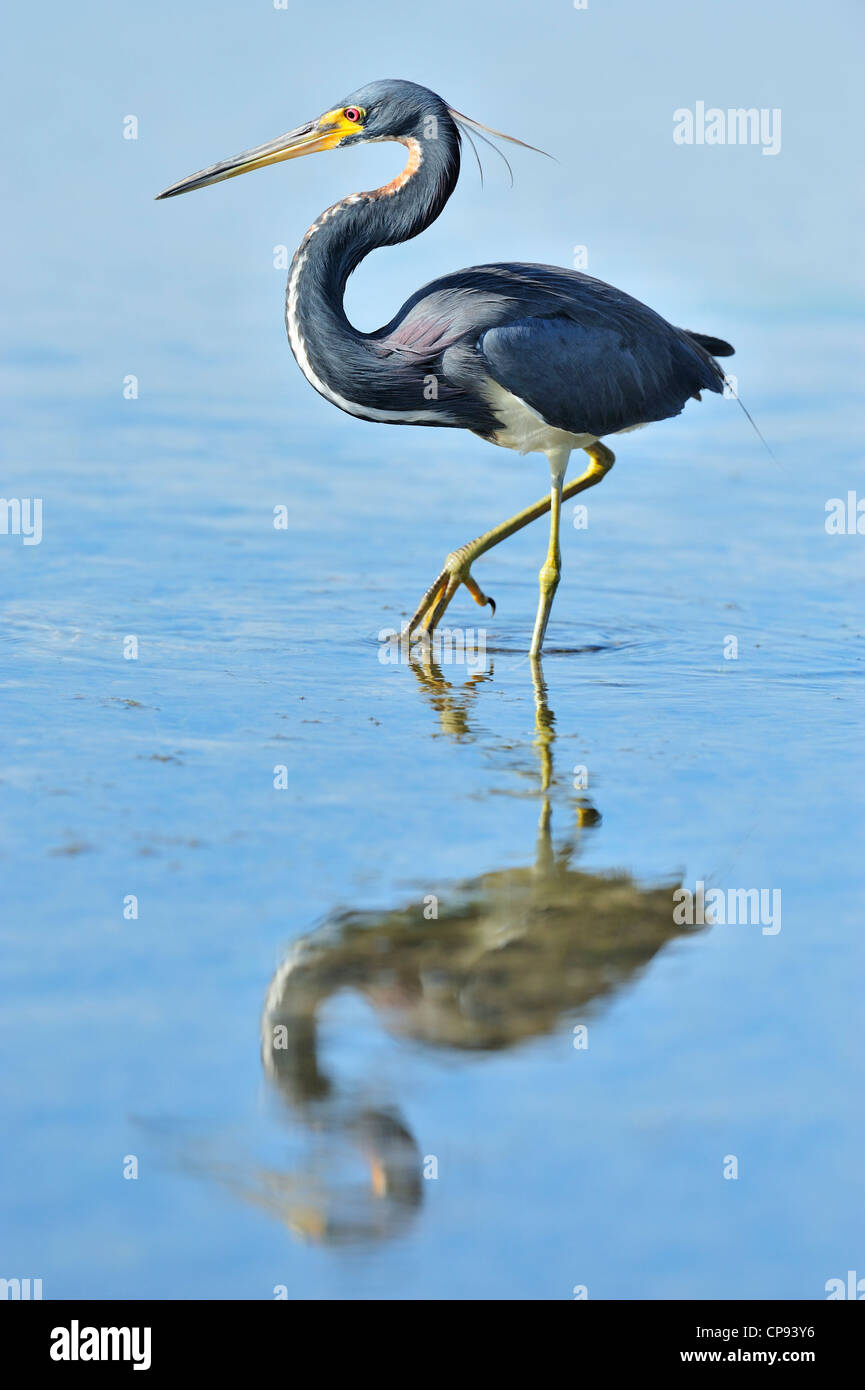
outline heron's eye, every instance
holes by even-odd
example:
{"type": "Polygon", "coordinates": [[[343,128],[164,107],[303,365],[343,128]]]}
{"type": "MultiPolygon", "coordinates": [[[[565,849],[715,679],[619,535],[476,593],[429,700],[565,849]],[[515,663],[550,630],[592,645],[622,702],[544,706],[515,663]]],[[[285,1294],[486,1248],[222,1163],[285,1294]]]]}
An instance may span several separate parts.
{"type": "Polygon", "coordinates": [[[350,123],[360,123],[361,119],[363,113],[356,107],[349,107],[344,109],[343,115],[350,123]]]}

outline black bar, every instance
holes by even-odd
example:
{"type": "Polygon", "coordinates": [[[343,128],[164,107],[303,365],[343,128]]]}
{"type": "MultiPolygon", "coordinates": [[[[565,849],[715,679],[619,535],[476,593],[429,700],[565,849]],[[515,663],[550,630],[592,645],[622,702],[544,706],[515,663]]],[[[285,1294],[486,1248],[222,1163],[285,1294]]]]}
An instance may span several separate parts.
{"type": "MultiPolygon", "coordinates": [[[[323,1343],[312,1303],[299,1299],[300,1307],[276,1300],[256,1302],[11,1301],[2,1306],[4,1362],[48,1373],[51,1378],[133,1373],[134,1357],[142,1364],[138,1376],[191,1371],[225,1375],[227,1365],[249,1364],[257,1376],[268,1367],[291,1378],[312,1351],[323,1350],[322,1369],[332,1369],[331,1356],[342,1347],[359,1372],[373,1368],[374,1337],[387,1358],[391,1339],[413,1338],[428,1376],[430,1348],[440,1348],[444,1368],[453,1349],[438,1310],[443,1307],[454,1331],[489,1366],[500,1356],[507,1358],[519,1344],[519,1325],[495,1345],[476,1318],[477,1303],[432,1302],[414,1320],[411,1302],[400,1302],[396,1320],[387,1303],[363,1303],[360,1341],[354,1338],[353,1303],[320,1304],[327,1336],[323,1343]],[[129,1359],[84,1360],[80,1352],[97,1348],[109,1358],[115,1350],[129,1359]],[[52,1349],[72,1356],[77,1348],[79,1359],[53,1359],[52,1349]],[[124,1329],[125,1335],[101,1337],[101,1329],[124,1329]],[[465,1312],[472,1312],[473,1323],[459,1327],[465,1312]],[[100,1329],[98,1340],[87,1329],[100,1329]]],[[[576,1300],[550,1319],[549,1330],[573,1339],[571,1364],[575,1374],[590,1355],[603,1371],[688,1369],[713,1364],[733,1370],[740,1366],[763,1365],[766,1369],[801,1364],[824,1375],[855,1364],[864,1326],[859,1312],[839,1301],[586,1302],[576,1300]]],[[[549,1350],[533,1340],[522,1348],[542,1368],[549,1350]]]]}

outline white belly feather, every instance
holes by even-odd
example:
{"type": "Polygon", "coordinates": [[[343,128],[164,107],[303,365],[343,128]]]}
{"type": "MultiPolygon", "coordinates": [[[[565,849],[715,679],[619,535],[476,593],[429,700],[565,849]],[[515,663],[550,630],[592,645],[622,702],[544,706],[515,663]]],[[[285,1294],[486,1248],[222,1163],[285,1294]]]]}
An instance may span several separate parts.
{"type": "MultiPolygon", "coordinates": [[[[485,387],[485,394],[501,426],[493,437],[495,443],[523,454],[538,452],[547,454],[585,447],[597,441],[598,437],[592,434],[576,434],[549,426],[525,401],[490,379],[485,387]]],[[[621,435],[645,427],[645,421],[614,432],[621,435]]]]}
{"type": "Polygon", "coordinates": [[[485,385],[485,394],[496,417],[501,423],[501,427],[493,437],[495,443],[523,454],[531,452],[541,452],[547,454],[584,447],[596,441],[596,436],[589,434],[575,434],[557,429],[549,425],[523,400],[492,380],[485,385]]]}

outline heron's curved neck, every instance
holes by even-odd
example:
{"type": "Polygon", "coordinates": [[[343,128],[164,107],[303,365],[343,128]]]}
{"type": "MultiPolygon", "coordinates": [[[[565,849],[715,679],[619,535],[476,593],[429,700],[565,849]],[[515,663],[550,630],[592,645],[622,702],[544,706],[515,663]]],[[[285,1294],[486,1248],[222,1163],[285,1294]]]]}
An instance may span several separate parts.
{"type": "Polygon", "coordinates": [[[401,175],[377,190],[351,194],[321,214],[306,233],[292,261],[287,283],[286,320],[291,348],[306,376],[319,390],[344,384],[354,365],[360,370],[369,366],[369,346],[377,335],[366,335],[353,328],[344,313],[343,300],[347,278],[372,249],[400,243],[418,235],[438,217],[456,185],[460,165],[458,132],[439,121],[435,138],[407,137],[403,140],[410,154],[401,175]]]}

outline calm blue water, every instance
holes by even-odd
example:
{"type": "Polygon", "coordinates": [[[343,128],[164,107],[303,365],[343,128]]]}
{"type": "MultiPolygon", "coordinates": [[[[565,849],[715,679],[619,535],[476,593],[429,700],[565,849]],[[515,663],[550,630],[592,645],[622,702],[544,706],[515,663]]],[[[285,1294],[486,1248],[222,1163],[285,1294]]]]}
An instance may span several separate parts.
{"type": "MultiPolygon", "coordinates": [[[[406,617],[449,550],[545,491],[545,467],[453,433],[366,426],[330,409],[304,385],[283,342],[273,245],[294,242],[326,201],[392,173],[384,151],[241,181],[156,208],[149,195],[194,167],[292,126],[358,82],[391,70],[442,84],[447,36],[431,36],[439,74],[411,68],[410,38],[359,37],[352,77],[310,72],[286,94],[270,34],[285,14],[256,15],[247,58],[238,57],[239,13],[225,5],[221,28],[179,19],[160,6],[107,43],[109,77],[85,43],[108,13],[95,5],[78,40],[66,15],[44,38],[57,75],[64,41],[83,63],[56,88],[75,129],[76,169],[48,138],[61,111],[34,103],[24,146],[46,139],[42,164],[22,162],[25,217],[10,233],[3,495],[44,499],[42,544],[0,534],[3,938],[2,1275],[42,1278],[45,1297],[323,1297],[568,1299],[579,1284],[594,1298],[824,1298],[825,1280],[865,1267],[861,1122],[863,537],[826,534],[825,505],[861,483],[861,354],[841,216],[820,247],[807,239],[819,150],[799,88],[781,71],[791,142],[776,162],[726,149],[720,182],[693,160],[729,221],[700,254],[703,212],[668,166],[672,71],[649,77],[626,45],[644,100],[664,114],[660,135],[595,115],[592,140],[553,174],[522,163],[517,177],[553,210],[465,180],[453,207],[422,243],[374,258],[351,291],[359,321],[384,320],[403,294],[442,269],[504,254],[566,262],[576,241],[605,247],[589,265],[683,322],[733,339],[741,392],[780,459],[769,459],[733,401],[712,400],[619,442],[617,467],[588,501],[589,528],[564,527],[564,570],[539,683],[526,659],[545,535],[542,522],[482,560],[476,575],[499,603],[494,621],[458,596],[451,622],[487,630],[483,669],[382,664],[378,634],[406,617]],[[708,888],[780,891],[780,927],[674,924],[671,890],[708,888]],[[653,203],[643,240],[630,234],[650,189],[555,199],[543,180],[604,189],[598,161],[615,154],[667,176],[681,201],[653,203]],[[142,140],[123,143],[118,127],[127,110],[141,113],[142,140]],[[127,374],[139,377],[138,400],[121,395],[127,374]]],[[[563,46],[576,23],[599,54],[612,42],[611,19],[570,13],[541,19],[537,43],[563,46]]],[[[700,75],[682,100],[714,94],[698,31],[681,42],[700,75]]],[[[547,91],[538,86],[515,133],[542,135],[547,91]]],[[[730,82],[718,100],[778,104],[765,72],[752,97],[730,82]]],[[[476,112],[497,124],[508,116],[486,78],[476,112]]],[[[565,53],[554,58],[554,106],[564,111],[565,53]]],[[[474,92],[465,53],[452,73],[453,91],[474,92]]],[[[795,18],[784,32],[791,54],[806,33],[795,18]]],[[[516,62],[515,34],[501,50],[502,73],[516,62]]]]}

